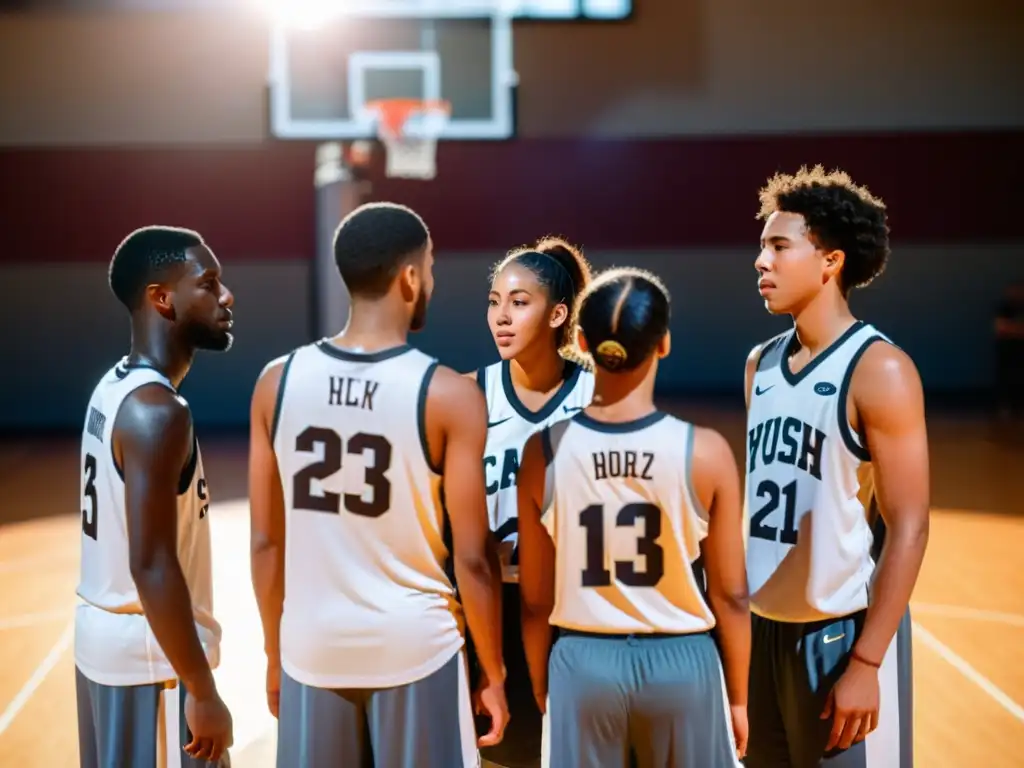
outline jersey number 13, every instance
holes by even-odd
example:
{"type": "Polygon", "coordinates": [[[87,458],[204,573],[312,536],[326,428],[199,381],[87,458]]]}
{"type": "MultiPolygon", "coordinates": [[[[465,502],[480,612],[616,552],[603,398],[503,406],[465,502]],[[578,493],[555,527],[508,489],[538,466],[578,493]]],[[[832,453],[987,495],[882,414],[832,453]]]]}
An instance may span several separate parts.
{"type": "MultiPolygon", "coordinates": [[[[615,518],[615,528],[632,528],[638,521],[642,523],[643,531],[636,541],[637,554],[644,558],[644,568],[639,570],[635,561],[614,561],[615,577],[620,583],[633,587],[652,587],[658,585],[664,574],[664,549],[656,542],[661,534],[662,519],[661,510],[658,506],[648,503],[631,503],[622,507],[615,518]]],[[[605,545],[604,506],[595,503],[583,510],[579,515],[580,525],[586,530],[586,566],[581,575],[582,587],[602,587],[611,585],[612,572],[605,567],[605,545]]]]}

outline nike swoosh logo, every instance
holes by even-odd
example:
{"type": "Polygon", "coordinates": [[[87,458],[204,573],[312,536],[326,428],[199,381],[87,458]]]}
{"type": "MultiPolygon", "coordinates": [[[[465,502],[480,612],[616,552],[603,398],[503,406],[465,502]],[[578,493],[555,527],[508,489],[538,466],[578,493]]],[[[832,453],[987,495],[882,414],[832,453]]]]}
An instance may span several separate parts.
{"type": "Polygon", "coordinates": [[[827,634],[823,636],[823,644],[829,644],[833,642],[837,641],[845,637],[845,633],[832,637],[828,636],[827,634]]]}
{"type": "Polygon", "coordinates": [[[770,385],[762,389],[758,386],[755,387],[755,394],[759,396],[764,394],[773,388],[776,385],[770,385]]]}
{"type": "Polygon", "coordinates": [[[563,406],[564,412],[567,414],[579,411],[583,411],[584,407],[575,407],[563,406]]]}
{"type": "Polygon", "coordinates": [[[495,427],[504,423],[513,418],[510,416],[495,422],[488,422],[488,429],[495,427]]]}

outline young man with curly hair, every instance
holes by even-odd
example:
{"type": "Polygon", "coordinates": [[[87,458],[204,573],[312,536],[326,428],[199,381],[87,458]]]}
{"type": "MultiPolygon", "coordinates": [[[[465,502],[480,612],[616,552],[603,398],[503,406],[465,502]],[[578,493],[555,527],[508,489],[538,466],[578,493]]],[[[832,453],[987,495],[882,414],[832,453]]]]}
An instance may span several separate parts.
{"type": "Polygon", "coordinates": [[[848,302],[851,290],[868,284],[883,271],[890,251],[885,205],[839,170],[828,174],[820,167],[774,176],[760,192],[760,218],[765,221],[755,267],[767,311],[794,317],[794,328],[754,348],[747,360],[745,380],[748,417],[745,496],[749,519],[747,565],[753,617],[753,643],[750,678],[748,768],[876,768],[909,768],[913,766],[909,602],[926,549],[929,519],[929,463],[922,385],[913,361],[880,332],[852,315],[848,302]]]}

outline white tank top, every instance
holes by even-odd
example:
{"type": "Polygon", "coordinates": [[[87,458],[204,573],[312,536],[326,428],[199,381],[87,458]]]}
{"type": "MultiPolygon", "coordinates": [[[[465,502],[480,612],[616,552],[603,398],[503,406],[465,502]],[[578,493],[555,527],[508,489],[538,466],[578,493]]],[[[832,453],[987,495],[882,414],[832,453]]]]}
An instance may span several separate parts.
{"type": "Polygon", "coordinates": [[[746,512],[748,517],[747,564],[752,611],[776,621],[806,622],[846,615],[867,608],[869,583],[874,571],[874,483],[869,453],[851,427],[847,415],[849,385],[858,360],[869,345],[884,337],[872,326],[858,322],[796,374],[791,373],[788,360],[798,343],[792,330],[764,344],[752,385],[748,413],[746,472],[746,512]]]}
{"type": "MultiPolygon", "coordinates": [[[[77,593],[83,602],[75,612],[75,663],[86,677],[100,684],[115,686],[151,684],[176,679],[176,674],[152,633],[131,575],[124,482],[121,469],[114,460],[112,435],[117,414],[126,397],[141,386],[156,383],[175,391],[171,383],[163,374],[153,368],[128,365],[124,359],[102,377],[89,401],[82,437],[80,472],[82,521],[80,575],[77,593]]],[[[221,628],[213,616],[211,545],[208,513],[210,501],[198,443],[194,440],[190,458],[181,475],[177,500],[177,549],[179,562],[192,599],[197,632],[212,668],[219,663],[221,628]]]]}
{"type": "Polygon", "coordinates": [[[444,568],[448,552],[444,542],[445,514],[441,497],[441,474],[430,464],[425,431],[426,391],[438,362],[407,345],[374,353],[350,353],[325,340],[297,349],[284,364],[274,421],[273,443],[284,491],[286,514],[285,592],[280,641],[283,670],[302,684],[325,688],[376,688],[402,685],[424,678],[443,666],[463,645],[461,611],[444,568]]]}
{"type": "Polygon", "coordinates": [[[488,413],[488,429],[484,460],[487,500],[490,525],[499,542],[509,541],[514,545],[517,541],[517,477],[524,445],[533,433],[547,426],[569,418],[583,410],[591,402],[595,380],[592,373],[572,363],[560,388],[539,411],[530,411],[520,400],[513,387],[509,362],[501,361],[477,371],[477,380],[485,395],[488,413]]]}
{"type": "Polygon", "coordinates": [[[550,624],[570,630],[614,634],[665,633],[691,633],[709,630],[716,622],[703,593],[703,572],[699,569],[700,543],[707,536],[708,517],[692,493],[691,476],[694,426],[659,411],[640,420],[611,425],[582,414],[546,429],[542,436],[547,464],[543,521],[555,545],[555,601],[550,624]]]}

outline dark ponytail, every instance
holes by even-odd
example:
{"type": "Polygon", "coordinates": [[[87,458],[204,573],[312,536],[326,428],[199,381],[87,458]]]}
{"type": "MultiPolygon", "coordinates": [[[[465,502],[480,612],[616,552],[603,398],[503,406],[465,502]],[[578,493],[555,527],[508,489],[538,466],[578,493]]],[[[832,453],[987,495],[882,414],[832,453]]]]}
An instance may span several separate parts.
{"type": "Polygon", "coordinates": [[[572,318],[575,313],[578,299],[591,281],[591,269],[581,250],[561,238],[549,236],[538,241],[535,245],[511,250],[495,267],[491,276],[492,281],[508,263],[514,262],[531,271],[547,293],[552,303],[564,303],[568,310],[568,318],[558,330],[557,345],[562,356],[573,360],[579,356],[574,343],[572,318]]]}
{"type": "Polygon", "coordinates": [[[632,371],[649,358],[668,331],[670,316],[670,301],[667,289],[656,276],[643,270],[632,268],[621,268],[607,271],[595,279],[581,298],[574,325],[579,327],[595,365],[610,372],[632,371]]]}

